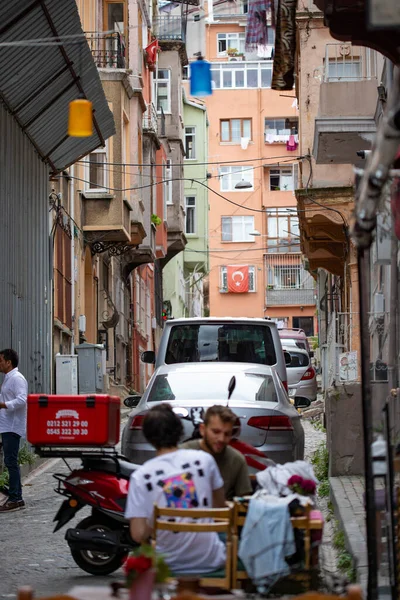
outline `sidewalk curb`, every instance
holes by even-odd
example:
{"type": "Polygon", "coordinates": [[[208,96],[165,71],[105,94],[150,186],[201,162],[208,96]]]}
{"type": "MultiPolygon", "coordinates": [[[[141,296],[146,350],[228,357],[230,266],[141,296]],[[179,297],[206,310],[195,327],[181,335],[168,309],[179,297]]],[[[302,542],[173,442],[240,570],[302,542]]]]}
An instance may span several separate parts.
{"type": "Polygon", "coordinates": [[[357,580],[363,588],[363,592],[366,593],[368,576],[368,564],[366,548],[365,535],[354,518],[354,512],[348,500],[346,492],[341,478],[337,477],[329,477],[330,489],[330,499],[333,505],[335,516],[339,522],[340,528],[344,531],[346,549],[353,558],[357,574],[357,580]]]}

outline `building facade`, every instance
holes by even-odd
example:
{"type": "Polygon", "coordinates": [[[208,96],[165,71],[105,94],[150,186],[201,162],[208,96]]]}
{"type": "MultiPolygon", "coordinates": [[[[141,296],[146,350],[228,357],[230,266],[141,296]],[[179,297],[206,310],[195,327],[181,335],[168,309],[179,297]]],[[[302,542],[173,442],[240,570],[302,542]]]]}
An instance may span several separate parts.
{"type": "MultiPolygon", "coordinates": [[[[271,90],[273,41],[256,52],[245,52],[245,31],[247,19],[247,3],[216,2],[213,7],[209,2],[204,35],[206,58],[210,61],[213,81],[213,93],[206,101],[210,124],[209,131],[209,227],[210,269],[209,281],[210,315],[215,316],[231,316],[268,317],[275,319],[280,327],[302,327],[310,336],[316,332],[314,280],[305,268],[300,250],[299,226],[294,191],[298,186],[298,113],[294,94],[288,96],[271,90]],[[245,286],[240,285],[244,277],[245,286]]],[[[195,22],[191,25],[192,29],[200,24],[195,22]]]]}

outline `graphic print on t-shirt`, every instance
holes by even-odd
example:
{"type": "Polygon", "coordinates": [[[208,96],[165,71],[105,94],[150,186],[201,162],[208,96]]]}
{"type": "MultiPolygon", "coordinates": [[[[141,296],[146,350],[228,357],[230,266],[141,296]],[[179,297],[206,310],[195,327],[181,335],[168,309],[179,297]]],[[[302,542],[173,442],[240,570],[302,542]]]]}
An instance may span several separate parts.
{"type": "Polygon", "coordinates": [[[198,507],[199,505],[196,489],[191,473],[185,473],[168,477],[161,481],[164,494],[166,499],[167,505],[170,508],[185,509],[198,507]]]}

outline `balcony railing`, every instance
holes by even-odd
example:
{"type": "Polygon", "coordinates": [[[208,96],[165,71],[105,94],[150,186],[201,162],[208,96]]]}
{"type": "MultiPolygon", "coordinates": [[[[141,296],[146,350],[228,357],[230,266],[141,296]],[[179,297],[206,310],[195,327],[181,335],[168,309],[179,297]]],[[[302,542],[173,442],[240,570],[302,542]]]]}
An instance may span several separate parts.
{"type": "Polygon", "coordinates": [[[186,38],[186,25],[184,20],[179,16],[163,16],[155,19],[153,23],[156,37],[160,41],[180,41],[184,42],[186,38]]]}
{"type": "Polygon", "coordinates": [[[156,109],[153,103],[147,104],[147,109],[143,116],[143,131],[151,132],[157,134],[158,130],[158,117],[156,109]]]}
{"type": "Polygon", "coordinates": [[[104,35],[92,32],[86,32],[86,37],[95,63],[98,68],[119,68],[123,69],[126,68],[125,51],[125,44],[123,36],[120,33],[116,32],[104,35]]]}
{"type": "Polygon", "coordinates": [[[354,46],[350,43],[327,43],[326,48],[323,78],[325,82],[341,82],[369,80],[377,78],[377,53],[373,50],[369,48],[358,46],[354,46]]]}
{"type": "Polygon", "coordinates": [[[266,294],[266,302],[267,306],[276,306],[280,305],[284,306],[295,305],[315,305],[315,289],[302,289],[294,288],[292,289],[267,289],[266,294]]]}

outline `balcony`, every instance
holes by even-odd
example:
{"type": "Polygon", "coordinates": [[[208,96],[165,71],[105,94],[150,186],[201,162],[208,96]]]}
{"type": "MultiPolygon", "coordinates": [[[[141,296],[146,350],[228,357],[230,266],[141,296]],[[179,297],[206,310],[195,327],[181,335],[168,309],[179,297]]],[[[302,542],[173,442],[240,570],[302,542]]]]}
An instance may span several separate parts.
{"type": "Polygon", "coordinates": [[[273,306],[292,306],[315,305],[315,291],[312,287],[311,289],[266,289],[266,303],[268,307],[273,306]]]}
{"type": "Polygon", "coordinates": [[[153,103],[147,104],[147,109],[143,115],[143,119],[142,128],[144,133],[150,133],[157,134],[158,130],[158,118],[157,111],[153,103]]]}
{"type": "Polygon", "coordinates": [[[94,32],[86,32],[85,34],[95,63],[98,68],[123,69],[127,68],[125,56],[125,44],[123,36],[120,33],[116,32],[104,35],[94,32]]]}
{"type": "Polygon", "coordinates": [[[153,26],[155,35],[160,43],[165,42],[185,42],[186,38],[186,22],[179,16],[163,16],[154,19],[153,26]]]}
{"type": "Polygon", "coordinates": [[[130,213],[132,208],[128,200],[122,198],[120,194],[114,195],[102,190],[87,190],[82,193],[82,204],[83,230],[85,233],[85,238],[90,242],[94,242],[100,239],[104,242],[131,242],[131,228],[130,213]]]}
{"type": "Polygon", "coordinates": [[[357,151],[370,149],[376,129],[374,117],[376,108],[378,78],[378,63],[377,53],[369,48],[353,46],[349,43],[331,43],[326,45],[325,59],[320,90],[319,111],[315,123],[314,146],[313,152],[318,164],[353,164],[356,156],[357,151]]]}

